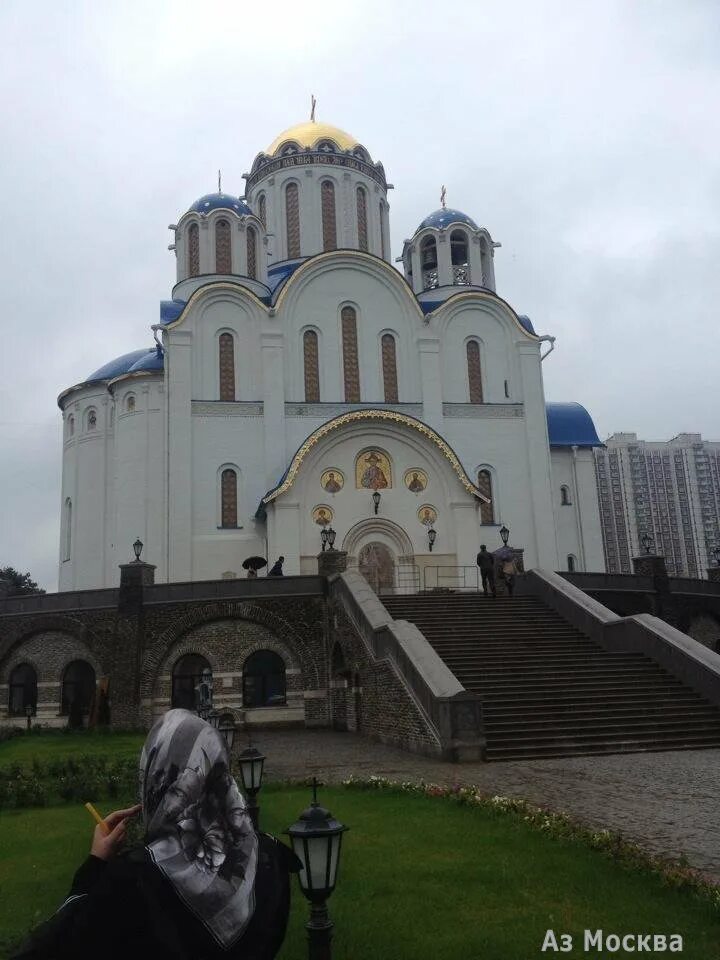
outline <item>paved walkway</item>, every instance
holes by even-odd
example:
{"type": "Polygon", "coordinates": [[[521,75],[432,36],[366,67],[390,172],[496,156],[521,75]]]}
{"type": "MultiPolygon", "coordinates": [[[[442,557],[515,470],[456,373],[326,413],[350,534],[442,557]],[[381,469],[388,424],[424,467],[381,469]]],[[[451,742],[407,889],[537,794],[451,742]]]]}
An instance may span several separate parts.
{"type": "Polygon", "coordinates": [[[255,744],[267,755],[266,774],[269,780],[315,776],[334,783],[353,775],[368,777],[374,774],[402,780],[421,779],[439,783],[476,785],[483,791],[522,798],[561,811],[593,827],[614,829],[635,840],[652,852],[674,857],[685,855],[691,864],[720,883],[720,750],[670,752],[491,763],[451,764],[427,759],[353,735],[323,731],[260,731],[255,744]]]}

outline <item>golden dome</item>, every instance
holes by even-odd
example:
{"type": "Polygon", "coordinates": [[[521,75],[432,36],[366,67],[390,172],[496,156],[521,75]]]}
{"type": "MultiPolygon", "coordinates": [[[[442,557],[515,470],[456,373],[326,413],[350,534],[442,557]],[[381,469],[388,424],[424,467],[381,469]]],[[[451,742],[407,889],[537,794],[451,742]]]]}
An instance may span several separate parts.
{"type": "Polygon", "coordinates": [[[329,124],[315,121],[307,121],[295,125],[282,132],[271,144],[265,152],[270,156],[274,155],[282,144],[288,141],[296,142],[303,148],[315,146],[320,140],[333,140],[341,150],[349,150],[359,145],[358,141],[352,136],[338,128],[329,124]]]}

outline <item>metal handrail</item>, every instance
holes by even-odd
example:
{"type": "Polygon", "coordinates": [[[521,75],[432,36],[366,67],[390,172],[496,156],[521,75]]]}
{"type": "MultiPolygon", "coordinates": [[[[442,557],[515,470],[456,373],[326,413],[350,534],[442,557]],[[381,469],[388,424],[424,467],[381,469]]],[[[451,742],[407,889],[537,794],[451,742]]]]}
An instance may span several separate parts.
{"type": "Polygon", "coordinates": [[[475,565],[433,565],[424,567],[424,587],[425,591],[437,590],[460,591],[472,591],[476,592],[480,589],[479,568],[475,565]]]}

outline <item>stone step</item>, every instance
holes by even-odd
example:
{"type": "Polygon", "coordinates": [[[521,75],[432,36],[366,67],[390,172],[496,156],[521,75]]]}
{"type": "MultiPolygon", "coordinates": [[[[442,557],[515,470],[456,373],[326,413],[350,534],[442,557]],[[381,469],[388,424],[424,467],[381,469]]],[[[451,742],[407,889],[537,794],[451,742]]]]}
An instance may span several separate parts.
{"type": "Polygon", "coordinates": [[[598,720],[618,718],[666,717],[705,716],[720,716],[720,710],[713,705],[690,701],[685,704],[672,701],[659,704],[637,701],[630,705],[624,703],[614,704],[590,704],[586,705],[542,704],[530,709],[519,703],[514,708],[496,707],[485,704],[483,711],[484,720],[486,724],[523,721],[529,725],[569,717],[581,720],[585,718],[598,720]]]}
{"type": "Polygon", "coordinates": [[[558,742],[546,747],[502,748],[486,747],[485,758],[487,762],[539,759],[548,759],[575,756],[607,755],[640,752],[662,752],[682,750],[695,750],[720,748],[720,737],[703,737],[690,739],[685,737],[680,739],[654,740],[649,741],[633,739],[621,742],[601,743],[583,743],[565,744],[558,742]]]}
{"type": "Polygon", "coordinates": [[[661,740],[715,738],[720,744],[720,723],[700,723],[694,726],[679,724],[664,731],[661,738],[655,731],[600,730],[583,730],[576,733],[561,730],[556,734],[550,731],[542,731],[516,735],[500,734],[493,735],[492,747],[497,749],[528,746],[536,749],[551,745],[586,743],[615,743],[627,740],[661,740]]]}
{"type": "Polygon", "coordinates": [[[707,727],[720,731],[720,712],[709,710],[703,715],[693,716],[671,714],[666,716],[646,717],[591,717],[565,716],[552,719],[534,720],[531,724],[519,719],[498,721],[485,718],[486,732],[492,732],[494,737],[521,735],[531,733],[534,738],[541,732],[559,733],[577,731],[581,732],[590,731],[601,732],[654,730],[658,732],[680,728],[698,731],[707,727]]]}

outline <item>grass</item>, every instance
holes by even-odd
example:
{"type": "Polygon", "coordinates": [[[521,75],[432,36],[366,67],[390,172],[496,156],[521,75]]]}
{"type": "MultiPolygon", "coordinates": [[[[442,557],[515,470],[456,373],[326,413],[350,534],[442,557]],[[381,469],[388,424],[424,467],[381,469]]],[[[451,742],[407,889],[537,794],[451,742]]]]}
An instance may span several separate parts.
{"type": "MultiPolygon", "coordinates": [[[[574,949],[566,957],[583,957],[582,932],[585,928],[620,933],[680,933],[684,938],[684,960],[720,960],[720,919],[713,907],[686,890],[673,889],[643,869],[629,869],[576,841],[553,839],[523,822],[519,817],[417,795],[338,788],[322,788],[320,800],[352,828],[345,837],[339,885],[329,904],[335,925],[334,956],[341,960],[375,957],[379,960],[421,960],[446,956],[458,960],[527,960],[540,956],[545,930],[574,934],[574,949]]],[[[0,932],[13,940],[55,909],[67,892],[73,871],[87,853],[92,825],[80,804],[32,810],[4,810],[0,815],[0,932]]],[[[269,786],[260,795],[262,828],[278,836],[309,802],[308,788],[269,786]]],[[[281,960],[306,960],[304,924],[308,909],[293,880],[293,911],[281,960]]]]}
{"type": "Polygon", "coordinates": [[[73,731],[58,730],[34,732],[0,743],[0,769],[16,762],[28,768],[35,758],[41,761],[62,760],[80,754],[102,755],[114,759],[137,758],[146,736],[143,732],[119,733],[109,733],[89,731],[73,731]]]}

